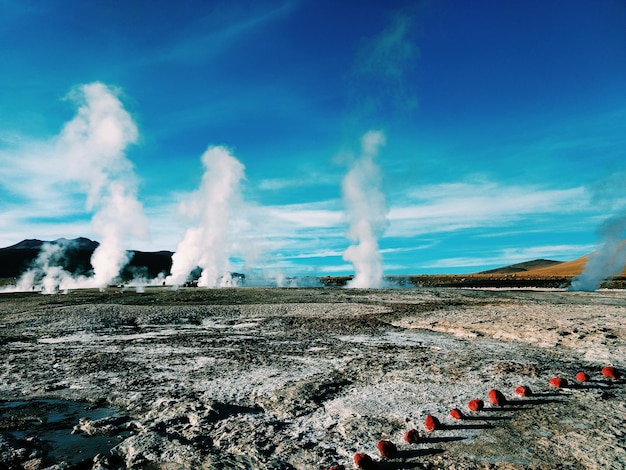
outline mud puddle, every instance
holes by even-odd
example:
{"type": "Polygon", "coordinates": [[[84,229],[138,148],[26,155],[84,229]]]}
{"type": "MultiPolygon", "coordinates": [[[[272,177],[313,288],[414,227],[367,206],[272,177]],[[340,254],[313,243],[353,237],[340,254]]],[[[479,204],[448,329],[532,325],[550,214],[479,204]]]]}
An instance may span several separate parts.
{"type": "Polygon", "coordinates": [[[129,432],[113,436],[105,435],[90,435],[80,431],[79,424],[83,421],[94,421],[110,418],[121,418],[119,409],[107,406],[99,406],[89,402],[51,399],[0,401],[0,439],[15,449],[15,459],[25,455],[31,457],[30,461],[38,461],[44,465],[63,462],[80,468],[80,464],[90,462],[99,454],[109,454],[110,449],[127,437],[129,432]]]}

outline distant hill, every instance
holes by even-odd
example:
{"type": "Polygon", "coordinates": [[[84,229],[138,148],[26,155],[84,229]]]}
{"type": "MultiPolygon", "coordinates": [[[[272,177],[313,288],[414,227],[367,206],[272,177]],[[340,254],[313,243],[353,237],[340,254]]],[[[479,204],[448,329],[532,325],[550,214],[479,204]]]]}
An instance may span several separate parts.
{"type": "MultiPolygon", "coordinates": [[[[92,271],[90,260],[95,249],[99,246],[98,242],[82,237],[78,238],[69,240],[62,238],[52,241],[45,241],[34,239],[27,239],[6,248],[0,248],[0,278],[7,279],[19,278],[32,264],[39,254],[42,246],[47,243],[65,246],[62,268],[75,275],[89,275],[92,271]]],[[[131,260],[121,273],[122,279],[131,279],[138,276],[153,278],[162,272],[169,273],[171,268],[173,252],[168,251],[150,252],[145,252],[130,250],[132,256],[131,260]]]]}
{"type": "Polygon", "coordinates": [[[26,250],[33,249],[40,250],[43,244],[48,243],[67,246],[79,250],[89,250],[94,251],[99,246],[99,242],[90,240],[91,239],[81,237],[69,240],[62,238],[52,241],[44,241],[36,239],[26,239],[14,245],[0,249],[1,250],[7,250],[11,249],[16,250],[26,250]]]}
{"type": "MultiPolygon", "coordinates": [[[[516,264],[478,273],[476,274],[511,274],[518,273],[525,276],[529,276],[538,278],[561,277],[575,277],[582,273],[590,255],[585,255],[576,259],[564,262],[545,260],[537,260],[516,264]]],[[[621,277],[626,277],[626,267],[620,276],[621,277]]]]}
{"type": "Polygon", "coordinates": [[[530,271],[534,271],[538,269],[552,268],[557,265],[563,264],[563,262],[544,259],[538,259],[510,265],[480,272],[476,274],[498,274],[521,273],[530,271]]]}
{"type": "Polygon", "coordinates": [[[588,254],[581,257],[570,261],[559,263],[558,265],[539,267],[530,271],[531,274],[537,276],[576,276],[582,273],[586,264],[588,259],[588,254]]]}

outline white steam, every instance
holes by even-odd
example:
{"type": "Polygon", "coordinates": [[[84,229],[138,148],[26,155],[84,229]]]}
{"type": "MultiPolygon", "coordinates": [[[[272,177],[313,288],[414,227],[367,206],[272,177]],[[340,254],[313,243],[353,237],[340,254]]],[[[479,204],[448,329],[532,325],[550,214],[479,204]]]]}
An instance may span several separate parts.
{"type": "Polygon", "coordinates": [[[41,247],[40,251],[28,270],[19,279],[15,290],[20,291],[24,291],[37,288],[44,293],[49,294],[56,292],[63,284],[64,288],[72,279],[71,275],[58,265],[63,260],[65,251],[68,243],[58,242],[56,243],[44,243],[41,247]]]}
{"type": "Polygon", "coordinates": [[[362,138],[362,149],[360,157],[356,160],[342,182],[343,199],[349,224],[348,237],[351,242],[356,243],[347,248],[342,257],[353,264],[355,275],[353,279],[348,283],[348,287],[359,288],[375,288],[384,286],[382,259],[378,244],[378,240],[383,234],[387,224],[387,207],[384,195],[381,190],[381,171],[374,161],[380,147],[385,144],[385,134],[380,131],[369,131],[362,138]]]}
{"type": "Polygon", "coordinates": [[[200,267],[202,272],[197,285],[203,287],[215,287],[235,285],[230,273],[230,259],[235,242],[231,228],[236,218],[236,209],[240,203],[239,187],[244,175],[244,165],[232,155],[228,149],[220,146],[210,146],[201,157],[205,169],[200,186],[181,207],[182,214],[196,221],[197,225],[187,229],[172,258],[171,275],[167,277],[166,283],[175,286],[179,286],[185,283],[194,269],[200,267]]]}
{"type": "Polygon", "coordinates": [[[75,89],[70,96],[79,106],[75,117],[65,125],[55,141],[51,157],[62,175],[59,179],[65,184],[78,185],[86,195],[86,209],[94,213],[91,221],[93,230],[100,242],[91,259],[93,277],[78,276],[73,277],[57,265],[66,246],[58,243],[45,245],[30,270],[25,273],[18,282],[19,290],[29,290],[36,287],[47,293],[74,288],[105,287],[118,277],[119,273],[129,260],[127,249],[129,238],[134,237],[144,238],[147,234],[147,219],[137,198],[137,183],[132,165],[125,155],[126,148],[137,140],[138,132],[134,122],[112,89],[101,83],[91,83],[75,89]]]}
{"type": "Polygon", "coordinates": [[[626,244],[624,240],[626,237],[626,212],[613,217],[600,226],[598,230],[601,240],[598,249],[590,254],[583,272],[572,280],[570,290],[577,291],[594,291],[599,288],[603,280],[613,277],[622,273],[626,265],[626,244]]]}
{"type": "Polygon", "coordinates": [[[130,237],[146,238],[148,224],[141,205],[137,199],[137,183],[132,165],[125,155],[126,148],[138,139],[137,128],[131,117],[113,91],[102,83],[92,83],[79,88],[70,97],[80,104],[76,117],[66,124],[57,143],[64,157],[69,179],[78,182],[87,194],[86,209],[95,211],[92,221],[92,227],[100,243],[90,259],[95,274],[89,282],[90,287],[104,287],[116,278],[122,269],[129,261],[125,245],[130,237]]]}

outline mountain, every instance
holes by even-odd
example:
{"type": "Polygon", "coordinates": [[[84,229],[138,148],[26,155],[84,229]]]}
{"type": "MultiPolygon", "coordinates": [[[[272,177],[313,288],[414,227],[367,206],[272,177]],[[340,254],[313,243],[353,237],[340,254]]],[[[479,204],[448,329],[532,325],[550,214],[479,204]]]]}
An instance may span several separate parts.
{"type": "Polygon", "coordinates": [[[36,239],[26,239],[14,245],[0,249],[1,250],[7,250],[11,249],[16,250],[25,250],[34,249],[38,250],[46,243],[50,244],[63,245],[70,247],[73,249],[84,250],[95,250],[99,246],[99,242],[91,240],[82,236],[77,238],[68,240],[69,239],[62,238],[52,241],[44,241],[36,239]]]}
{"type": "Polygon", "coordinates": [[[537,269],[551,268],[556,265],[563,264],[563,262],[544,259],[538,259],[510,265],[480,272],[476,274],[498,274],[521,273],[538,270],[537,269]]]}
{"type": "MultiPolygon", "coordinates": [[[[92,270],[90,259],[95,249],[99,246],[99,242],[82,237],[70,240],[63,238],[52,241],[45,241],[34,239],[27,239],[6,248],[0,248],[0,278],[11,279],[18,278],[30,267],[39,254],[43,245],[47,243],[64,246],[64,256],[61,264],[64,269],[74,274],[88,275],[92,270]]],[[[143,276],[154,279],[161,272],[170,273],[173,253],[168,251],[150,252],[145,252],[130,250],[132,256],[131,260],[121,273],[122,279],[131,279],[138,276],[143,276]]]]}
{"type": "MultiPolygon", "coordinates": [[[[560,263],[557,265],[539,267],[528,272],[535,276],[563,276],[567,277],[572,276],[576,276],[582,273],[586,264],[588,259],[588,254],[581,257],[570,261],[560,263]]],[[[626,273],[621,274],[626,276],[626,273]]]]}
{"type": "MultiPolygon", "coordinates": [[[[530,277],[539,278],[564,277],[575,277],[582,273],[590,255],[585,255],[576,259],[564,262],[545,260],[537,260],[516,264],[478,273],[479,274],[506,274],[515,273],[530,277]]],[[[617,277],[626,277],[626,267],[623,272],[617,277]]]]}
{"type": "Polygon", "coordinates": [[[25,239],[18,243],[9,247],[3,248],[3,250],[12,250],[10,249],[17,250],[40,249],[45,242],[37,239],[25,239]]]}

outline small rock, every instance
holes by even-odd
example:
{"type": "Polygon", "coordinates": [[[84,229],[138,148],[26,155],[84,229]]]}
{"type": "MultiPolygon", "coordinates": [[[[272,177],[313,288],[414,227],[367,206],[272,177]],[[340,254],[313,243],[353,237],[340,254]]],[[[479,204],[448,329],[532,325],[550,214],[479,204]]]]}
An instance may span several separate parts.
{"type": "Polygon", "coordinates": [[[578,372],[575,377],[577,381],[582,382],[586,382],[590,380],[590,379],[589,375],[582,371],[580,372],[578,372]]]}
{"type": "Polygon", "coordinates": [[[491,389],[488,393],[488,397],[490,402],[494,405],[497,406],[501,406],[505,405],[507,401],[505,397],[499,390],[495,389],[491,389]]]}
{"type": "Polygon", "coordinates": [[[409,443],[414,444],[418,443],[420,441],[420,437],[419,433],[417,429],[413,429],[409,430],[405,433],[404,438],[405,442],[409,443]]]}
{"type": "Polygon", "coordinates": [[[619,379],[621,376],[620,372],[614,367],[612,366],[606,366],[602,368],[601,372],[604,377],[614,380],[619,379]]]}
{"type": "Polygon", "coordinates": [[[24,469],[22,470],[38,470],[42,468],[43,468],[43,462],[41,458],[34,458],[22,463],[20,467],[24,469]]]}
{"type": "Polygon", "coordinates": [[[425,419],[425,426],[427,430],[431,432],[442,427],[439,419],[430,414],[428,414],[425,419]]]}
{"type": "Polygon", "coordinates": [[[481,399],[475,399],[468,402],[468,409],[472,411],[481,411],[484,407],[484,403],[481,399]]]}
{"type": "Polygon", "coordinates": [[[377,444],[377,448],[381,457],[386,458],[392,458],[397,451],[397,447],[393,442],[386,440],[380,440],[377,444]]]}
{"type": "Polygon", "coordinates": [[[362,453],[358,453],[354,455],[354,463],[357,468],[364,470],[371,470],[375,468],[375,464],[372,458],[368,454],[362,453]]]}
{"type": "Polygon", "coordinates": [[[559,377],[554,377],[549,380],[549,385],[550,385],[556,388],[562,388],[567,387],[568,384],[566,379],[559,377]]]}

